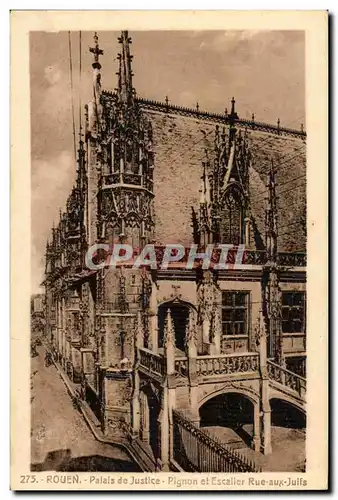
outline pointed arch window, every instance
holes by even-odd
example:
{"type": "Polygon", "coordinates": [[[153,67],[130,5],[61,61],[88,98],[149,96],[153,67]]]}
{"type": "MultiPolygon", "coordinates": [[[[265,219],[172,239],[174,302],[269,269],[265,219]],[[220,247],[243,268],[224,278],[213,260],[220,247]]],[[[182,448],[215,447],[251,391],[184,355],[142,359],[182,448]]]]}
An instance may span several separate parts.
{"type": "Polygon", "coordinates": [[[240,189],[235,186],[228,189],[225,193],[222,202],[221,212],[220,229],[221,242],[227,244],[239,245],[239,244],[243,243],[244,235],[244,198],[240,189]]]}

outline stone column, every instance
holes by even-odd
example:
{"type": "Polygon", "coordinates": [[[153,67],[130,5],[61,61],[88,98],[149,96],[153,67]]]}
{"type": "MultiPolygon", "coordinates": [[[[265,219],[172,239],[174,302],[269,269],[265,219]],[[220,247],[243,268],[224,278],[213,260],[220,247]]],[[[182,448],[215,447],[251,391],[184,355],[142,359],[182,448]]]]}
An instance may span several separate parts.
{"type": "Polygon", "coordinates": [[[261,450],[265,455],[271,453],[272,450],[271,445],[271,411],[269,399],[269,380],[267,368],[267,340],[264,322],[262,312],[260,312],[260,328],[259,349],[261,384],[261,406],[262,410],[261,415],[261,450]]]}
{"type": "Polygon", "coordinates": [[[210,330],[210,323],[211,323],[209,319],[205,318],[203,321],[202,326],[202,331],[203,343],[205,344],[209,344],[210,340],[209,338],[210,330]]]}
{"type": "Polygon", "coordinates": [[[166,363],[165,368],[165,377],[161,397],[161,407],[158,419],[158,442],[159,446],[158,451],[158,456],[157,469],[163,471],[169,471],[170,451],[170,435],[169,414],[175,406],[175,334],[170,309],[168,309],[165,323],[164,334],[164,352],[166,363]]]}
{"type": "Polygon", "coordinates": [[[190,413],[191,419],[195,425],[199,426],[200,420],[199,414],[197,409],[198,407],[199,389],[198,385],[197,364],[197,358],[198,354],[197,349],[197,328],[195,320],[195,315],[194,311],[190,308],[186,336],[186,345],[188,368],[189,387],[190,407],[190,413]]]}
{"type": "Polygon", "coordinates": [[[101,429],[103,434],[107,433],[106,432],[107,424],[106,419],[107,421],[106,414],[106,400],[107,388],[106,373],[106,369],[102,369],[102,377],[101,384],[102,382],[101,403],[101,429]]]}
{"type": "Polygon", "coordinates": [[[216,356],[220,355],[221,353],[221,347],[222,325],[222,321],[219,307],[216,303],[212,324],[212,343],[210,346],[210,354],[216,356]]]}
{"type": "Polygon", "coordinates": [[[160,413],[158,419],[158,447],[157,470],[162,471],[168,472],[170,470],[169,465],[170,458],[169,453],[170,446],[169,444],[170,440],[169,431],[169,414],[168,395],[168,391],[167,382],[165,382],[163,388],[161,396],[161,408],[160,413]]]}
{"type": "Polygon", "coordinates": [[[168,309],[165,322],[164,333],[164,353],[166,361],[166,374],[175,374],[175,333],[172,319],[170,309],[168,309]]]}
{"type": "Polygon", "coordinates": [[[262,383],[263,388],[262,389],[263,396],[262,403],[262,410],[261,417],[262,415],[261,438],[261,450],[264,455],[270,454],[272,452],[271,439],[271,410],[269,401],[264,394],[269,390],[263,387],[268,385],[268,380],[263,380],[262,383]]]}
{"type": "Polygon", "coordinates": [[[138,438],[140,434],[140,379],[139,374],[137,368],[134,372],[133,381],[134,384],[132,400],[131,405],[132,403],[132,439],[138,438]]]}
{"type": "Polygon", "coordinates": [[[158,353],[158,318],[157,314],[158,310],[156,295],[157,295],[157,289],[155,283],[152,283],[152,291],[150,299],[150,332],[151,338],[152,350],[154,353],[158,353]]]}
{"type": "Polygon", "coordinates": [[[140,378],[138,370],[139,366],[140,358],[140,353],[139,349],[143,346],[143,329],[141,312],[139,309],[135,323],[134,346],[134,352],[133,391],[131,405],[132,433],[132,439],[138,438],[140,434],[140,420],[141,418],[140,413],[141,409],[140,400],[140,378]]]}
{"type": "Polygon", "coordinates": [[[141,437],[142,441],[148,444],[149,444],[150,439],[149,426],[149,412],[148,399],[145,393],[141,391],[140,396],[140,423],[141,437]]]}
{"type": "Polygon", "coordinates": [[[254,450],[259,452],[261,447],[261,439],[260,418],[260,402],[259,402],[255,404],[254,405],[254,413],[253,434],[253,448],[254,450]]]}

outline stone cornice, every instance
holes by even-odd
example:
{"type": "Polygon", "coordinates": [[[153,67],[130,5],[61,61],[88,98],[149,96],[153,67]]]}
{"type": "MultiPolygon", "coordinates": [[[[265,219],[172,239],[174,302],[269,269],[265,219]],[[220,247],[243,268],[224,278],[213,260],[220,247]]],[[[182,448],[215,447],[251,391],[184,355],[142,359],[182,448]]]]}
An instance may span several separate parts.
{"type": "MultiPolygon", "coordinates": [[[[200,120],[210,121],[218,123],[222,123],[228,126],[231,122],[241,128],[260,131],[282,136],[292,136],[306,140],[306,132],[294,129],[252,120],[246,120],[238,118],[233,119],[229,115],[216,113],[179,106],[173,104],[137,97],[136,101],[142,108],[152,110],[163,113],[186,116],[200,120]]],[[[108,91],[103,91],[102,93],[107,96],[113,96],[115,93],[108,91]]]]}

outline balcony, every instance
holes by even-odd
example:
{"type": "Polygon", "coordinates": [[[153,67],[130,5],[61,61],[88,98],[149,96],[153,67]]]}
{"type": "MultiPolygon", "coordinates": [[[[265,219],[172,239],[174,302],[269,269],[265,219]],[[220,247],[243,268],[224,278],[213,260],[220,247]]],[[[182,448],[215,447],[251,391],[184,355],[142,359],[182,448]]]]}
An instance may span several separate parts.
{"type": "Polygon", "coordinates": [[[232,375],[240,373],[252,373],[258,372],[259,366],[259,358],[258,353],[242,353],[236,354],[227,354],[215,356],[198,356],[196,359],[196,369],[198,376],[203,378],[205,377],[223,375],[232,375]]]}
{"type": "Polygon", "coordinates": [[[146,348],[139,349],[140,359],[140,365],[143,370],[149,375],[157,379],[161,379],[162,380],[165,374],[165,361],[166,361],[164,357],[154,353],[146,348]]]}
{"type": "Polygon", "coordinates": [[[278,255],[278,263],[280,266],[291,267],[289,268],[300,267],[306,267],[307,262],[306,259],[306,253],[284,252],[279,252],[278,255]]]}
{"type": "Polygon", "coordinates": [[[103,176],[103,182],[104,186],[110,186],[118,184],[122,184],[132,186],[142,186],[143,176],[139,174],[128,172],[120,173],[116,172],[114,173],[103,176]]]}
{"type": "MultiPolygon", "coordinates": [[[[191,359],[191,366],[190,370],[193,371],[201,382],[207,378],[243,374],[253,374],[258,377],[259,363],[259,354],[254,353],[242,353],[199,356],[191,359]]],[[[154,353],[147,349],[143,348],[139,350],[140,354],[140,366],[147,374],[156,378],[163,378],[166,372],[166,360],[163,355],[154,353]]],[[[183,356],[175,357],[175,373],[178,378],[184,378],[188,377],[189,369],[189,365],[188,358],[183,356]]]]}

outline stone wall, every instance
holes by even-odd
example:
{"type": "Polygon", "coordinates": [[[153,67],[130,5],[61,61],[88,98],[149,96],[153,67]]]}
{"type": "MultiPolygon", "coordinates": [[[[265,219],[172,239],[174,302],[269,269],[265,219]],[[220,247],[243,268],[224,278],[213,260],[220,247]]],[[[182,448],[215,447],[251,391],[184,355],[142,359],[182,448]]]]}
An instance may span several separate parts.
{"type": "MultiPolygon", "coordinates": [[[[145,109],[144,111],[152,122],[154,143],[155,159],[154,177],[156,240],[158,244],[177,243],[187,245],[192,242],[191,207],[198,209],[202,171],[202,162],[213,157],[215,122],[174,114],[145,109]]],[[[251,145],[252,163],[250,170],[250,192],[252,213],[255,227],[261,237],[256,238],[256,247],[261,246],[264,241],[264,229],[266,185],[267,179],[266,175],[273,157],[275,163],[277,187],[280,243],[280,251],[289,251],[304,250],[306,243],[304,221],[306,198],[306,145],[304,139],[292,136],[274,134],[251,129],[248,133],[251,145]]]]}

